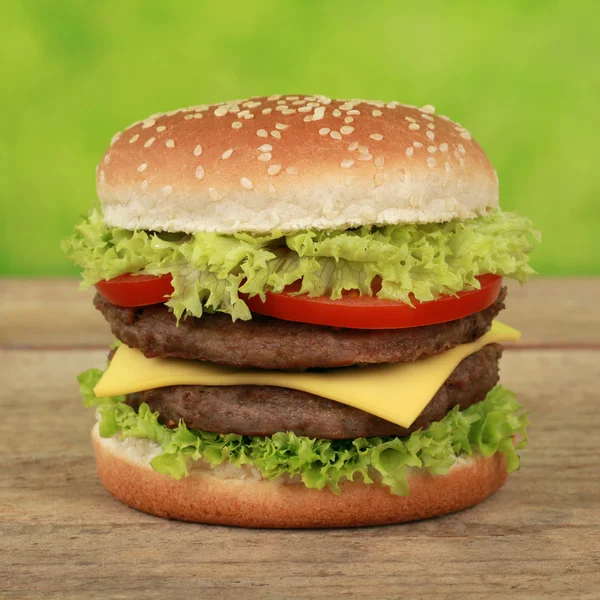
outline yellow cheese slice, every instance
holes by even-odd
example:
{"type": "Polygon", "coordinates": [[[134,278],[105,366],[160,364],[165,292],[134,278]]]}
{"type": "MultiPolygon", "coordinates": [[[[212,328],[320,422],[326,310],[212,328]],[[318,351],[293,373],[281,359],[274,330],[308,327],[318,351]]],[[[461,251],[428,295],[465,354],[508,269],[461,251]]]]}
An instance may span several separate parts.
{"type": "Polygon", "coordinates": [[[197,361],[162,358],[146,358],[141,351],[121,345],[115,354],[108,368],[94,389],[97,397],[113,396],[173,385],[229,386],[234,385],[263,385],[292,388],[330,399],[359,409],[404,427],[409,427],[423,410],[459,363],[465,358],[490,343],[506,341],[517,341],[521,335],[517,330],[498,322],[494,322],[489,332],[473,342],[460,345],[443,353],[410,363],[341,368],[323,372],[307,372],[299,373],[233,368],[197,361]]]}

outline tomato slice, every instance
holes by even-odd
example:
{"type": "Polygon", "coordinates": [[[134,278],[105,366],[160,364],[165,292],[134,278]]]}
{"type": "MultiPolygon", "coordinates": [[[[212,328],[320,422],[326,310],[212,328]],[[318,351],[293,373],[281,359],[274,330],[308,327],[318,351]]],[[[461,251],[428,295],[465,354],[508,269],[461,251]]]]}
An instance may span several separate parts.
{"type": "Polygon", "coordinates": [[[252,312],[286,320],[345,328],[368,329],[394,329],[428,325],[459,319],[482,310],[494,303],[501,289],[502,277],[491,274],[487,274],[477,278],[481,285],[481,289],[460,292],[455,296],[444,296],[437,300],[428,302],[420,302],[413,299],[413,307],[402,302],[382,299],[372,296],[360,296],[352,291],[337,301],[327,297],[316,297],[312,298],[307,295],[291,295],[300,288],[299,284],[288,286],[284,292],[280,293],[267,292],[264,303],[258,295],[251,298],[240,294],[252,312]]]}
{"type": "MultiPolygon", "coordinates": [[[[428,302],[420,302],[412,299],[414,307],[398,301],[381,299],[375,296],[360,296],[355,292],[349,292],[336,301],[328,297],[310,297],[306,295],[292,295],[301,288],[300,281],[287,287],[283,293],[267,292],[264,303],[258,295],[251,298],[244,294],[240,295],[252,312],[286,320],[345,328],[366,329],[395,329],[428,325],[459,319],[487,308],[497,299],[502,283],[502,277],[491,274],[477,277],[481,285],[481,289],[460,292],[455,296],[444,296],[437,300],[428,302]]],[[[94,285],[101,295],[115,305],[127,307],[145,306],[164,302],[173,292],[171,274],[162,276],[125,274],[112,279],[99,282],[94,285]]],[[[374,292],[380,287],[376,283],[374,292]]]]}
{"type": "Polygon", "coordinates": [[[124,274],[109,280],[104,280],[94,284],[97,290],[108,301],[118,306],[127,307],[145,306],[164,302],[173,293],[172,278],[170,274],[161,276],[124,274]]]}

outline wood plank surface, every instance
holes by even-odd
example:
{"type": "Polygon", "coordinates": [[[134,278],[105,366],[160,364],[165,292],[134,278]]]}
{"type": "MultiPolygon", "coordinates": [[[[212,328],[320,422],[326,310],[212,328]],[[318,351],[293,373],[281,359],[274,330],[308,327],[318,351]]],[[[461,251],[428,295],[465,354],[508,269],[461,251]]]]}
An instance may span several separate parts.
{"type": "Polygon", "coordinates": [[[0,480],[0,598],[221,598],[371,598],[375,599],[410,598],[600,598],[600,417],[599,412],[600,360],[598,311],[591,301],[600,289],[597,280],[544,281],[511,291],[511,318],[503,319],[529,332],[527,349],[507,350],[502,361],[502,382],[518,392],[520,401],[531,411],[531,446],[522,453],[522,470],[511,475],[505,487],[481,505],[454,515],[406,525],[325,531],[261,531],[170,522],[131,510],[111,498],[98,483],[88,437],[94,414],[82,407],[74,377],[85,368],[103,365],[110,336],[102,335],[103,321],[89,305],[90,296],[72,294],[73,281],[0,281],[0,321],[2,325],[0,388],[2,476],[0,480]],[[19,302],[12,296],[19,283],[27,290],[19,302]],[[545,302],[554,302],[554,309],[540,307],[545,302]],[[565,294],[565,289],[578,290],[576,295],[565,294]]]}
{"type": "MultiPolygon", "coordinates": [[[[103,347],[111,343],[113,338],[102,316],[92,307],[93,289],[79,290],[77,278],[51,279],[0,279],[0,303],[2,319],[0,334],[0,345],[15,347],[54,347],[58,346],[103,347]]],[[[534,278],[524,286],[508,280],[507,308],[502,314],[502,320],[523,331],[522,345],[585,345],[600,348],[600,278],[574,278],[568,279],[534,278]]]]}

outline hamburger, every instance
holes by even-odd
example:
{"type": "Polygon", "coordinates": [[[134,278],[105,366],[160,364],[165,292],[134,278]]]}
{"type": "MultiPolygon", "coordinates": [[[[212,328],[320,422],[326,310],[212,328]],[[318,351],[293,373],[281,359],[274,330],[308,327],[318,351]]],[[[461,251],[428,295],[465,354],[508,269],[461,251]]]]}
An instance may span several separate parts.
{"type": "Polygon", "coordinates": [[[100,481],[115,498],[132,507],[161,517],[206,523],[256,527],[319,527],[375,525],[421,519],[465,509],[494,493],[519,466],[518,449],[525,446],[528,419],[512,392],[497,383],[502,342],[518,340],[517,331],[495,320],[506,299],[503,277],[525,282],[533,272],[527,261],[537,235],[528,219],[498,209],[498,178],[485,154],[466,128],[435,112],[434,107],[302,95],[273,96],[191,107],[153,115],[116,134],[97,168],[97,189],[101,207],[85,216],[62,247],[83,270],[83,286],[96,285],[95,303],[116,338],[105,370],[91,369],[78,377],[85,405],[95,407],[98,420],[91,433],[100,481]]]}

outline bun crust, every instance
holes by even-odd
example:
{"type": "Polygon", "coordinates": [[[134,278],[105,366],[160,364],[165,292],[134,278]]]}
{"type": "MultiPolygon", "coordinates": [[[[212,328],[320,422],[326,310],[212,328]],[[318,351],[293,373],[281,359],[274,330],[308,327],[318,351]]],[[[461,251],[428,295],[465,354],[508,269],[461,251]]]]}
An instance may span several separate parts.
{"type": "Polygon", "coordinates": [[[479,457],[455,467],[445,476],[418,475],[409,478],[411,493],[408,497],[392,496],[386,487],[353,482],[344,484],[341,495],[336,496],[327,490],[318,491],[299,484],[284,484],[261,480],[223,479],[206,472],[191,475],[179,481],[152,471],[147,458],[137,457],[121,448],[123,442],[101,439],[95,426],[92,436],[100,482],[116,499],[136,509],[165,518],[212,524],[267,528],[316,528],[364,526],[397,523],[423,519],[458,511],[477,504],[500,488],[505,482],[507,475],[503,454],[496,454],[489,458],[479,457]]]}
{"type": "Polygon", "coordinates": [[[258,97],[155,114],[117,134],[97,169],[97,187],[107,225],[131,229],[147,229],[180,232],[214,231],[223,233],[280,231],[289,232],[308,228],[325,229],[418,222],[441,222],[478,216],[498,207],[498,184],[496,174],[486,156],[467,130],[443,116],[435,115],[431,105],[420,108],[391,102],[330,100],[324,96],[297,96],[258,97]]]}

